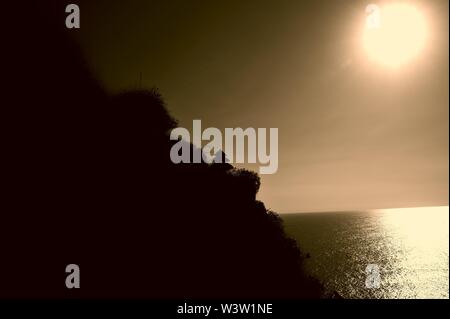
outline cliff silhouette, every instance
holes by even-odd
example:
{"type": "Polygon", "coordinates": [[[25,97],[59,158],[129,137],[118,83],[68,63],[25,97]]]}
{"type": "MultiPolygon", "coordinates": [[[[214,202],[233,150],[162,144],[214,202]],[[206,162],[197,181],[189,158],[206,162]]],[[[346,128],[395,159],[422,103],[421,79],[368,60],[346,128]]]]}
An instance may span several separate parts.
{"type": "Polygon", "coordinates": [[[89,297],[186,298],[190,297],[213,298],[269,297],[312,298],[322,297],[323,288],[316,280],[306,275],[303,269],[304,257],[294,241],[285,234],[280,217],[255,198],[261,184],[257,174],[221,163],[172,164],[168,153],[174,142],[169,139],[170,130],[178,124],[168,112],[162,97],[155,89],[126,92],[114,95],[107,93],[95,79],[75,42],[64,25],[64,4],[58,0],[33,5],[7,4],[6,16],[19,12],[20,20],[6,19],[12,32],[5,47],[7,64],[5,77],[9,83],[2,96],[4,184],[1,232],[0,297],[89,297]],[[64,285],[66,264],[79,264],[81,272],[81,289],[68,290],[64,285]]]}

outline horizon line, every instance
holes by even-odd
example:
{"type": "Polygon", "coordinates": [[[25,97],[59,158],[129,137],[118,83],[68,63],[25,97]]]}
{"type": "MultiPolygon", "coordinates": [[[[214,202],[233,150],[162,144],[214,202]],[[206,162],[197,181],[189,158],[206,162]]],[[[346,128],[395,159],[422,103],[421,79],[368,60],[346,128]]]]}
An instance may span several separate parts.
{"type": "Polygon", "coordinates": [[[308,211],[286,212],[278,212],[279,215],[300,214],[311,214],[315,213],[319,214],[328,213],[365,213],[384,210],[392,210],[405,209],[426,208],[445,208],[449,209],[449,205],[447,204],[448,205],[426,206],[415,206],[401,207],[379,208],[363,209],[333,210],[326,210],[308,211]]]}

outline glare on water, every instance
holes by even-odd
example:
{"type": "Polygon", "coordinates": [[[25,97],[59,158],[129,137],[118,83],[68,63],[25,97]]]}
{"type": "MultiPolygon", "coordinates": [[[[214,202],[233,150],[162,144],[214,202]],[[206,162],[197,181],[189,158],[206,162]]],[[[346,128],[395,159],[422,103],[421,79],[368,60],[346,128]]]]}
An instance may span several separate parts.
{"type": "Polygon", "coordinates": [[[385,239],[393,253],[397,252],[395,262],[396,273],[387,275],[392,284],[397,284],[409,288],[402,290],[400,297],[429,298],[448,297],[448,274],[449,264],[448,260],[449,236],[449,212],[448,207],[419,207],[413,208],[390,209],[375,211],[381,213],[379,221],[385,231],[385,239]],[[438,277],[437,274],[446,274],[446,278],[438,277]]]}
{"type": "Polygon", "coordinates": [[[287,215],[283,216],[287,232],[297,240],[301,249],[312,256],[306,260],[306,269],[323,282],[330,290],[334,290],[346,298],[449,298],[449,207],[430,207],[387,209],[357,212],[316,213],[287,215]],[[380,276],[380,285],[371,290],[366,285],[368,265],[376,265],[380,276]]]}

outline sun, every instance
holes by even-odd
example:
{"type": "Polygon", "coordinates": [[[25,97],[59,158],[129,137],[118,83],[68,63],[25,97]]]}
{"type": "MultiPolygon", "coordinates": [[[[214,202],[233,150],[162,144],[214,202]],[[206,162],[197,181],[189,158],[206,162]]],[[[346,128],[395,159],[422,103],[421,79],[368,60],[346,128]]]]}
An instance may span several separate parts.
{"type": "Polygon", "coordinates": [[[376,7],[372,13],[371,20],[367,19],[363,37],[363,46],[371,60],[389,68],[397,68],[406,65],[415,59],[424,48],[426,40],[426,25],[424,17],[418,9],[411,4],[403,3],[391,3],[381,7],[376,7]]]}

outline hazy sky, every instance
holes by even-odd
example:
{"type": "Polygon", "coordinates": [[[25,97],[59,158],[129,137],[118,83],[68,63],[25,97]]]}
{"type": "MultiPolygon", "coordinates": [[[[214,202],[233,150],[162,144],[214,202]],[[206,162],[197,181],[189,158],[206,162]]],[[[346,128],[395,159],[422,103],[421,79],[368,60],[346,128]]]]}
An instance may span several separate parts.
{"type": "Polygon", "coordinates": [[[418,206],[448,205],[448,105],[449,101],[448,0],[413,1],[425,18],[428,36],[423,50],[417,57],[398,70],[389,69],[369,59],[363,48],[361,37],[366,16],[365,9],[370,1],[299,1],[246,1],[212,0],[206,1],[80,1],[81,15],[80,39],[84,51],[95,74],[111,92],[139,87],[139,73],[143,73],[141,87],[158,87],[166,100],[170,111],[184,127],[191,128],[193,119],[201,119],[203,127],[279,127],[279,169],[275,175],[263,175],[260,197],[268,207],[278,212],[337,210],[418,206]]]}

